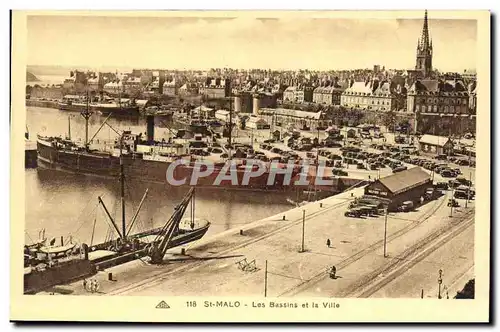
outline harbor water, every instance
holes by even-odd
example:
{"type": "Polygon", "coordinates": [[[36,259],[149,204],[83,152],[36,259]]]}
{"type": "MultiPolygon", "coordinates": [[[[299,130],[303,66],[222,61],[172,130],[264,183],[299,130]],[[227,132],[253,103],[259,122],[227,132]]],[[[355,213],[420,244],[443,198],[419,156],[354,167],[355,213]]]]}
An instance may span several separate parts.
{"type": "MultiPolygon", "coordinates": [[[[27,245],[38,239],[40,231],[45,229],[45,236],[50,239],[64,237],[64,243],[71,237],[76,241],[95,244],[116,235],[111,230],[109,219],[97,200],[101,197],[112,217],[121,229],[122,219],[120,197],[120,184],[118,179],[103,178],[69,173],[53,170],[39,168],[25,170],[26,196],[25,240],[27,245]]],[[[287,200],[291,198],[285,194],[275,193],[239,191],[229,191],[221,189],[197,189],[195,200],[195,217],[208,220],[213,223],[206,236],[226,230],[285,211],[293,207],[287,200]]],[[[125,178],[126,223],[129,227],[146,189],[148,193],[131,233],[138,232],[165,224],[173,213],[175,207],[187,192],[188,188],[167,187],[161,184],[145,183],[138,180],[125,178]]],[[[55,135],[65,137],[69,131],[68,116],[71,117],[71,135],[73,139],[85,139],[85,121],[79,114],[46,108],[27,107],[27,124],[31,139],[36,140],[36,135],[55,135]]],[[[109,118],[108,123],[116,130],[130,130],[137,133],[146,131],[145,120],[134,118],[109,118]]],[[[89,137],[93,136],[106,117],[94,115],[89,122],[89,137]]],[[[95,139],[114,140],[118,136],[110,127],[104,126],[95,139]]],[[[155,139],[169,138],[170,133],[167,124],[160,124],[155,130],[155,139]]],[[[191,216],[189,207],[184,217],[191,216]]]]}

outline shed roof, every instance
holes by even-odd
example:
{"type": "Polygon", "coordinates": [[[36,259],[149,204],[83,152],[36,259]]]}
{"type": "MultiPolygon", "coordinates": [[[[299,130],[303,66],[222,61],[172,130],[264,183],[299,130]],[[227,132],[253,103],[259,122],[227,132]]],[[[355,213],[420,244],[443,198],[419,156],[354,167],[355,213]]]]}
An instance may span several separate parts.
{"type": "Polygon", "coordinates": [[[419,167],[415,167],[377,180],[390,191],[394,194],[398,194],[409,190],[410,189],[430,181],[430,175],[424,171],[419,167]]]}
{"type": "Polygon", "coordinates": [[[421,143],[438,146],[442,147],[446,145],[449,141],[449,139],[448,137],[425,134],[420,138],[419,143],[421,143]]]}

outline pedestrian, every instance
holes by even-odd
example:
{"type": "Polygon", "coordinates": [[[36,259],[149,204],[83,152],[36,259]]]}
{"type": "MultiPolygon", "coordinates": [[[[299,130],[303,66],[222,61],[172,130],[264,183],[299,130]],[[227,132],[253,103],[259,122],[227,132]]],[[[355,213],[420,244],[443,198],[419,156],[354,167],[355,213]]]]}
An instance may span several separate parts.
{"type": "Polygon", "coordinates": [[[100,285],[97,279],[96,281],[95,279],[94,290],[96,293],[99,291],[100,285]]]}
{"type": "Polygon", "coordinates": [[[90,285],[90,289],[91,293],[94,293],[95,281],[94,279],[91,279],[90,285]]]}
{"type": "Polygon", "coordinates": [[[330,278],[332,279],[336,279],[336,267],[334,266],[333,265],[330,271],[330,278]]]}
{"type": "Polygon", "coordinates": [[[83,286],[84,290],[88,291],[87,290],[87,281],[85,278],[83,281],[83,286]]]}
{"type": "Polygon", "coordinates": [[[327,239],[326,244],[329,249],[331,245],[331,243],[330,239],[327,239]]]}

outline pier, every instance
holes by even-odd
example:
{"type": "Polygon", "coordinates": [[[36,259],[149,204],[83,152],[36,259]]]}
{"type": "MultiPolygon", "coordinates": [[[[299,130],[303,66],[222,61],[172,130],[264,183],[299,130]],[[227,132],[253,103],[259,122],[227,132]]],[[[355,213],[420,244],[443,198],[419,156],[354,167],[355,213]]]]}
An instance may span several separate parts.
{"type": "MultiPolygon", "coordinates": [[[[473,243],[473,237],[466,236],[473,227],[474,203],[470,203],[467,208],[462,207],[456,208],[452,220],[448,217],[449,209],[446,205],[450,193],[428,203],[411,212],[389,214],[386,219],[382,216],[362,218],[351,218],[343,216],[349,203],[364,193],[361,187],[318,201],[294,208],[286,212],[208,237],[189,245],[169,250],[162,265],[149,264],[147,260],[138,260],[101,271],[93,277],[99,280],[101,286],[98,295],[138,295],[199,296],[216,294],[220,296],[257,296],[280,297],[295,296],[360,297],[379,296],[389,291],[392,282],[400,282],[406,278],[426,276],[418,287],[409,282],[402,287],[392,288],[391,297],[419,297],[421,287],[427,296],[434,293],[433,265],[424,259],[437,250],[438,246],[457,246],[457,237],[467,238],[465,250],[473,243]],[[336,266],[336,278],[330,278],[328,274],[332,266],[336,266]],[[384,238],[384,224],[386,220],[386,242],[384,238]],[[384,258],[384,241],[387,249],[387,254],[384,258]]],[[[469,275],[474,262],[472,255],[463,255],[461,262],[448,271],[446,282],[459,288],[464,275],[469,275]]],[[[77,295],[89,295],[79,281],[71,284],[54,287],[50,292],[77,295]]],[[[445,256],[460,254],[451,249],[445,256]]]]}

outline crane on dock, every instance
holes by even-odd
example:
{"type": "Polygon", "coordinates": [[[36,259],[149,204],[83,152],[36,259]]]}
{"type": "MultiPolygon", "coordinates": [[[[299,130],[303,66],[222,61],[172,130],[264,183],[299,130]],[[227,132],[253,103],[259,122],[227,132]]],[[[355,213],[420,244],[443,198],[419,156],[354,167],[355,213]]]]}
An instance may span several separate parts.
{"type": "MultiPolygon", "coordinates": [[[[179,225],[188,206],[194,195],[195,189],[191,188],[187,194],[179,204],[174,208],[174,212],[168,221],[157,235],[150,248],[148,254],[151,259],[151,263],[155,264],[159,264],[163,262],[163,258],[166,252],[173,237],[179,230],[179,225]]],[[[192,216],[191,223],[191,228],[194,229],[194,216],[192,216]]]]}

